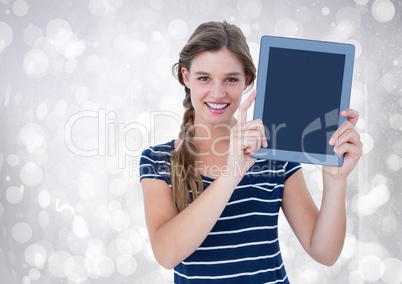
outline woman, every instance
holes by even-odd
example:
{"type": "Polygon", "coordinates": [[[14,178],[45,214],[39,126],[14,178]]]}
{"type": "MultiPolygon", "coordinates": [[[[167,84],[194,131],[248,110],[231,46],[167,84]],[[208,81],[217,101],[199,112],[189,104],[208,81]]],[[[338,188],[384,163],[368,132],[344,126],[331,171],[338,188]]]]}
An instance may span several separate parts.
{"type": "Polygon", "coordinates": [[[185,89],[183,124],[178,139],[144,150],[141,160],[140,171],[144,197],[146,219],[150,240],[156,260],[167,269],[175,269],[175,283],[289,283],[280,252],[277,228],[279,211],[282,207],[283,212],[304,249],[317,261],[326,265],[332,265],[339,257],[344,241],[346,222],[345,203],[346,179],[362,154],[362,144],[354,126],[358,118],[358,113],[350,108],[340,113],[349,119],[334,133],[329,142],[340,155],[346,154],[342,168],[323,167],[323,197],[321,210],[317,209],[306,186],[300,164],[253,159],[250,155],[267,144],[261,120],[246,121],[247,110],[255,99],[255,91],[240,105],[241,98],[247,89],[251,88],[256,76],[256,71],[244,36],[239,28],[228,23],[210,22],[201,25],[197,28],[180,54],[180,58],[174,69],[180,82],[185,89]],[[233,116],[238,109],[238,117],[233,116]]]}

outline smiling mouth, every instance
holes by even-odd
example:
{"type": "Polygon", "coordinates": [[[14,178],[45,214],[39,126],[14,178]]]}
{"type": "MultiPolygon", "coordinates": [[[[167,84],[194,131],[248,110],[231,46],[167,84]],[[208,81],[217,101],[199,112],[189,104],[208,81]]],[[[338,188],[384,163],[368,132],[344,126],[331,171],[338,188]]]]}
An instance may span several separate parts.
{"type": "Polygon", "coordinates": [[[224,109],[229,105],[228,103],[224,104],[220,104],[206,103],[207,106],[212,109],[216,110],[220,110],[224,109]]]}

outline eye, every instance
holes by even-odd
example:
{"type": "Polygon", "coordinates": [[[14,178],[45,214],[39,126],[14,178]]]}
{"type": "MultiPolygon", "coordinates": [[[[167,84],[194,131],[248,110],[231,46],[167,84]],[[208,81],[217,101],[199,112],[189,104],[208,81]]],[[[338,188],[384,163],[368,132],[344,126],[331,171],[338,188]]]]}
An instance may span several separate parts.
{"type": "Polygon", "coordinates": [[[232,77],[230,77],[225,80],[230,83],[234,83],[238,81],[238,78],[232,77]]]}
{"type": "Polygon", "coordinates": [[[209,77],[203,76],[204,77],[199,77],[198,80],[202,82],[207,82],[209,79],[209,77]]]}

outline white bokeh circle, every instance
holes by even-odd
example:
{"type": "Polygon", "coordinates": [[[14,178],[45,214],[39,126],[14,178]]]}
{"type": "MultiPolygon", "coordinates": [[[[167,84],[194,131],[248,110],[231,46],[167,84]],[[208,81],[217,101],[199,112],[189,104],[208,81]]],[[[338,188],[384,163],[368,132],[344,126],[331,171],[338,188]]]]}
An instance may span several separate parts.
{"type": "Polygon", "coordinates": [[[19,222],[13,225],[11,233],[13,238],[17,243],[26,243],[31,240],[33,233],[32,227],[27,223],[25,222],[19,222]]]}
{"type": "Polygon", "coordinates": [[[19,187],[15,186],[11,186],[7,189],[6,194],[6,200],[12,204],[17,204],[21,202],[23,198],[24,188],[23,186],[19,187]]]}
{"type": "Polygon", "coordinates": [[[18,0],[14,2],[12,7],[13,13],[17,16],[22,17],[27,15],[29,11],[29,6],[27,2],[23,0],[18,0]]]}
{"type": "Polygon", "coordinates": [[[109,184],[109,189],[110,193],[116,196],[121,196],[125,194],[127,190],[127,186],[124,180],[119,178],[114,178],[113,180],[112,178],[109,184]]]}
{"type": "Polygon", "coordinates": [[[395,14],[395,7],[393,3],[389,0],[375,0],[372,6],[372,7],[371,11],[374,18],[376,20],[379,22],[383,23],[391,21],[394,18],[395,14]]]}
{"type": "Polygon", "coordinates": [[[384,272],[381,278],[385,283],[390,284],[397,284],[402,283],[402,262],[400,259],[394,258],[389,258],[383,261],[384,268],[384,272]]]}
{"type": "Polygon", "coordinates": [[[67,276],[64,268],[67,261],[71,256],[68,252],[64,251],[56,251],[50,255],[48,259],[48,267],[51,273],[56,277],[60,278],[64,278],[67,276]]]}
{"type": "Polygon", "coordinates": [[[46,53],[39,49],[32,49],[26,53],[24,58],[23,65],[25,73],[30,77],[35,78],[35,79],[43,77],[48,72],[49,68],[49,61],[48,56],[46,53]]]}
{"type": "Polygon", "coordinates": [[[30,24],[24,29],[23,36],[24,42],[28,45],[33,46],[36,40],[43,38],[44,34],[41,28],[35,25],[31,24],[30,24]]]}
{"type": "Polygon", "coordinates": [[[137,268],[137,263],[136,259],[132,256],[127,254],[124,254],[119,257],[118,258],[116,262],[116,270],[121,274],[125,276],[129,276],[135,273],[135,272],[137,268]]]}
{"type": "Polygon", "coordinates": [[[84,257],[79,255],[73,255],[75,256],[70,256],[65,262],[64,266],[64,270],[66,275],[69,280],[75,283],[80,283],[88,279],[90,272],[91,269],[89,261],[84,257]]]}
{"type": "Polygon", "coordinates": [[[44,247],[38,244],[31,244],[26,248],[25,253],[25,258],[26,262],[30,265],[38,268],[42,268],[45,263],[47,259],[47,253],[44,247]]]}
{"type": "Polygon", "coordinates": [[[262,4],[260,0],[238,0],[237,5],[237,9],[239,13],[239,14],[246,18],[250,19],[254,19],[259,17],[261,13],[262,9],[262,4]]]}
{"type": "Polygon", "coordinates": [[[364,275],[364,279],[367,281],[372,282],[378,281],[382,276],[384,272],[384,265],[382,261],[378,256],[372,255],[367,255],[360,260],[359,263],[358,267],[360,272],[364,275]]]}
{"type": "Polygon", "coordinates": [[[95,263],[95,267],[99,270],[99,273],[101,277],[108,277],[112,275],[115,269],[115,264],[112,259],[106,256],[102,256],[98,258],[95,263]]]}
{"type": "Polygon", "coordinates": [[[187,37],[188,31],[189,31],[188,26],[186,22],[180,19],[176,19],[172,21],[171,21],[168,26],[168,30],[169,36],[173,39],[177,40],[181,40],[187,37]]]}
{"type": "Polygon", "coordinates": [[[11,28],[8,24],[4,22],[0,22],[0,53],[1,55],[2,51],[10,45],[13,39],[13,32],[11,28]]]}
{"type": "Polygon", "coordinates": [[[32,162],[28,162],[21,168],[20,172],[20,176],[21,180],[25,185],[33,187],[37,185],[42,181],[43,177],[43,173],[41,168],[36,164],[32,162]]]}

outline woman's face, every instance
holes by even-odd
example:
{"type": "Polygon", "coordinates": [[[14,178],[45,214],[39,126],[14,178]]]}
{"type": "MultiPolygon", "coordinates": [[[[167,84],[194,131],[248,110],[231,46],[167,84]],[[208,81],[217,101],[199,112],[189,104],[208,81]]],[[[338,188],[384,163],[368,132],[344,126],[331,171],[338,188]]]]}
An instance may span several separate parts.
{"type": "Polygon", "coordinates": [[[233,116],[240,104],[242,95],[248,84],[242,63],[238,60],[236,56],[225,48],[218,51],[212,52],[207,51],[200,54],[192,60],[190,71],[186,68],[182,68],[182,72],[184,83],[191,91],[191,99],[195,112],[195,124],[203,124],[208,127],[212,127],[219,124],[226,124],[233,126],[236,122],[233,116]]]}

